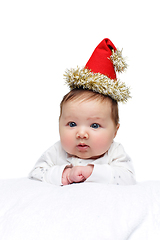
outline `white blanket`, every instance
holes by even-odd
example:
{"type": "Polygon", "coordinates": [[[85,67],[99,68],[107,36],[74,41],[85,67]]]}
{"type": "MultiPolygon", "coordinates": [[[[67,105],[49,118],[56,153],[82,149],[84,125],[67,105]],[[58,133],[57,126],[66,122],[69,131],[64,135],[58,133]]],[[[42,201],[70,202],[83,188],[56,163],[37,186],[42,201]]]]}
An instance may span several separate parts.
{"type": "Polygon", "coordinates": [[[22,179],[0,180],[0,240],[83,240],[148,240],[160,240],[160,182],[150,182],[140,183],[136,185],[128,186],[118,186],[93,183],[84,183],[76,184],[60,187],[32,180],[23,177],[22,179]]]}

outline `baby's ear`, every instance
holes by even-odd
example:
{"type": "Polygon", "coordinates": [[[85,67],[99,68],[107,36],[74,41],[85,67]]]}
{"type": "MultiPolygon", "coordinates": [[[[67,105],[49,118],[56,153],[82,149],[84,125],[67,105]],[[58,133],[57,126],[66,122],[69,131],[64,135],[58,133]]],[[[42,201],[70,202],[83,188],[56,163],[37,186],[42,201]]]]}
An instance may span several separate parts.
{"type": "Polygon", "coordinates": [[[114,138],[116,137],[118,129],[119,129],[120,125],[119,122],[116,127],[114,138]]]}

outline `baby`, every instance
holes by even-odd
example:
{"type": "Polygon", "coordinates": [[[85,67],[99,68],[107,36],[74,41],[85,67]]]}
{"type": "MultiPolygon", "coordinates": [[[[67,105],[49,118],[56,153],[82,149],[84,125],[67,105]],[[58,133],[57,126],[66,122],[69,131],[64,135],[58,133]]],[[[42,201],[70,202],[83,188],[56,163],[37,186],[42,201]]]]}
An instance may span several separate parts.
{"type": "MultiPolygon", "coordinates": [[[[59,129],[60,137],[60,141],[48,149],[40,158],[28,177],[57,185],[66,185],[74,183],[87,182],[97,182],[101,183],[122,185],[135,184],[134,172],[131,159],[125,152],[121,144],[114,142],[114,139],[120,126],[119,121],[118,104],[117,95],[113,96],[96,91],[91,87],[83,85],[84,79],[83,75],[83,81],[76,86],[76,80],[72,81],[71,91],[65,95],[60,105],[59,129]]],[[[82,76],[82,73],[92,76],[92,86],[93,84],[93,73],[87,69],[79,70],[79,69],[74,72],[77,75],[82,76]]],[[[126,98],[129,90],[125,96],[123,87],[123,97],[126,98]]],[[[103,41],[108,44],[109,39],[104,39],[103,41]]],[[[68,81],[71,82],[70,76],[68,81]]],[[[99,87],[103,86],[103,82],[99,87]]],[[[73,77],[73,71],[71,75],[73,77]]]]}

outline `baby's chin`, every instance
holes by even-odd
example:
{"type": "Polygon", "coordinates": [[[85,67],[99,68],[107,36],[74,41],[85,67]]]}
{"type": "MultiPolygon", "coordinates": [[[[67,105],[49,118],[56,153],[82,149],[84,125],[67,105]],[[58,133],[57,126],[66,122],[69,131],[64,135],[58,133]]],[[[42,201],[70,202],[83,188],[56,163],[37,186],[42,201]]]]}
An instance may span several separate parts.
{"type": "Polygon", "coordinates": [[[75,154],[77,155],[68,153],[69,155],[70,156],[78,158],[85,160],[87,160],[91,159],[95,160],[104,156],[105,153],[103,153],[99,155],[99,154],[95,156],[90,155],[86,156],[88,155],[85,156],[84,154],[75,154]]]}

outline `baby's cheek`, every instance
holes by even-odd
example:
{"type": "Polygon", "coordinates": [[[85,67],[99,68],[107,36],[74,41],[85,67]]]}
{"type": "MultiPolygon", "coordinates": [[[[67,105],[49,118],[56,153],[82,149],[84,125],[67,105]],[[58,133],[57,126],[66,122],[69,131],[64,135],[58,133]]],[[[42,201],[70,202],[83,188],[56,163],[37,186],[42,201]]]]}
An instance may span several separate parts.
{"type": "Polygon", "coordinates": [[[109,148],[111,144],[110,140],[105,136],[106,137],[101,136],[99,137],[96,138],[95,146],[95,150],[96,148],[99,152],[103,152],[108,151],[109,148]]]}
{"type": "Polygon", "coordinates": [[[72,144],[72,140],[73,141],[70,135],[68,134],[61,136],[61,142],[62,146],[64,149],[64,150],[68,152],[68,151],[70,148],[72,144]]]}

